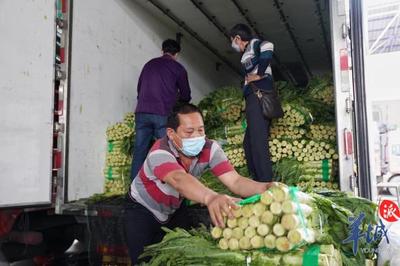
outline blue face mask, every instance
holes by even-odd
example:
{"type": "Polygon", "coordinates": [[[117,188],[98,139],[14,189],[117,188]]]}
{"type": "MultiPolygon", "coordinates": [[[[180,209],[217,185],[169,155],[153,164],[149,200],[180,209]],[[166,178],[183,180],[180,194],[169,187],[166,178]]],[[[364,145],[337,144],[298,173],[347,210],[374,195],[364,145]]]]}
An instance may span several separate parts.
{"type": "Polygon", "coordinates": [[[200,136],[202,137],[188,138],[181,138],[182,142],[182,147],[180,150],[183,154],[189,157],[193,157],[198,155],[202,150],[205,144],[205,136],[200,136]]]}

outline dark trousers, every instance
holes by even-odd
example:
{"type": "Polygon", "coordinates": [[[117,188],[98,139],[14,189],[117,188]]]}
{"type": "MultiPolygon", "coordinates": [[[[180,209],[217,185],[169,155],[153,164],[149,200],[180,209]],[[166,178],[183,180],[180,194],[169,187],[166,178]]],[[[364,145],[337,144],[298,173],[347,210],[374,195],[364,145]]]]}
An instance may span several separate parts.
{"type": "Polygon", "coordinates": [[[272,166],[269,153],[269,133],[271,121],[263,117],[261,106],[253,92],[246,97],[246,114],[247,126],[244,139],[244,148],[248,169],[255,181],[268,182],[272,181],[273,174],[272,171],[272,166]]]}
{"type": "Polygon", "coordinates": [[[140,263],[138,258],[142,253],[145,246],[160,242],[165,234],[161,227],[173,228],[178,227],[188,229],[192,226],[191,221],[188,216],[187,206],[183,206],[175,212],[169,221],[164,224],[160,223],[153,215],[150,211],[140,204],[129,199],[125,205],[125,212],[124,221],[126,240],[132,264],[134,265],[140,263]]]}
{"type": "Polygon", "coordinates": [[[131,180],[133,180],[136,176],[144,162],[148,152],[150,150],[152,141],[163,137],[166,135],[166,128],[167,116],[163,116],[154,114],[140,113],[135,113],[135,133],[136,131],[135,139],[133,155],[133,159],[131,169],[131,180]]]}

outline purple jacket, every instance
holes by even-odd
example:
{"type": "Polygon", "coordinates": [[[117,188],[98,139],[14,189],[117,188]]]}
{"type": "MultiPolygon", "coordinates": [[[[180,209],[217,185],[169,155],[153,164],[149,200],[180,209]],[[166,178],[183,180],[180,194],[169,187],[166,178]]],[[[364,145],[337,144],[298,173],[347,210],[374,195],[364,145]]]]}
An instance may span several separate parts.
{"type": "Polygon", "coordinates": [[[169,55],[166,54],[162,56],[151,60],[145,64],[140,75],[137,88],[137,100],[136,113],[148,113],[166,116],[170,114],[177,100],[188,102],[191,100],[191,92],[186,71],[184,67],[169,55]]]}

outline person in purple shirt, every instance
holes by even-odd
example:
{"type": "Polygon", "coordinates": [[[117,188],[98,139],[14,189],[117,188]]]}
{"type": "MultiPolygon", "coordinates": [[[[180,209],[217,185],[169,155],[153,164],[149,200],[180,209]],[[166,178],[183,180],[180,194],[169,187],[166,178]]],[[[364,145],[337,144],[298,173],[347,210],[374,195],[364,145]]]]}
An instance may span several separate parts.
{"type": "Polygon", "coordinates": [[[166,136],[166,124],[168,116],[177,102],[189,102],[191,99],[191,90],[189,85],[187,72],[183,66],[177,62],[177,58],[178,54],[181,50],[180,44],[173,39],[167,39],[162,44],[162,49],[163,55],[147,62],[143,68],[139,78],[137,89],[137,104],[135,112],[135,129],[136,133],[131,171],[131,179],[133,180],[137,175],[144,161],[151,146],[153,139],[158,139],[166,136]]]}

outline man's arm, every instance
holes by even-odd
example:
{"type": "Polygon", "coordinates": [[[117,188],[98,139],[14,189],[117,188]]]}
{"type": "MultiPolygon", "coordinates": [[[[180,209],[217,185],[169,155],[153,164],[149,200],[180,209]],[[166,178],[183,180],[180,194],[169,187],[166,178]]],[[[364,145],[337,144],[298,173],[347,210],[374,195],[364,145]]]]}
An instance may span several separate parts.
{"type": "Polygon", "coordinates": [[[231,191],[237,195],[243,197],[247,197],[251,196],[255,194],[264,192],[272,183],[263,183],[254,181],[248,178],[243,177],[239,175],[229,161],[226,155],[218,143],[214,141],[212,145],[211,150],[210,167],[213,174],[218,177],[221,182],[231,191]]]}
{"type": "Polygon", "coordinates": [[[137,86],[137,99],[138,101],[139,97],[141,89],[142,78],[142,74],[140,74],[140,75],[137,86]]]}
{"type": "Polygon", "coordinates": [[[188,80],[188,76],[186,70],[182,68],[179,78],[178,77],[177,85],[179,89],[179,101],[188,102],[190,102],[191,98],[191,91],[188,80]]]}
{"type": "Polygon", "coordinates": [[[260,44],[260,51],[258,63],[257,75],[260,76],[264,76],[266,70],[270,63],[272,59],[273,51],[273,44],[269,42],[264,42],[260,44]]]}
{"type": "Polygon", "coordinates": [[[196,178],[182,170],[176,170],[170,172],[164,177],[163,181],[167,183],[176,189],[181,195],[190,200],[203,204],[207,206],[212,220],[214,224],[224,228],[223,212],[229,216],[233,217],[232,210],[237,208],[236,204],[232,198],[226,195],[221,195],[210,189],[206,187],[196,178]]]}
{"type": "Polygon", "coordinates": [[[258,65],[257,74],[257,75],[261,77],[265,75],[265,72],[270,63],[272,59],[272,52],[268,52],[267,50],[265,57],[260,57],[258,65]]]}
{"type": "Polygon", "coordinates": [[[255,181],[249,178],[244,177],[240,175],[234,170],[229,172],[225,173],[218,177],[221,182],[231,191],[235,194],[244,197],[249,197],[256,194],[261,193],[265,191],[274,184],[272,182],[264,183],[255,181]]]}

